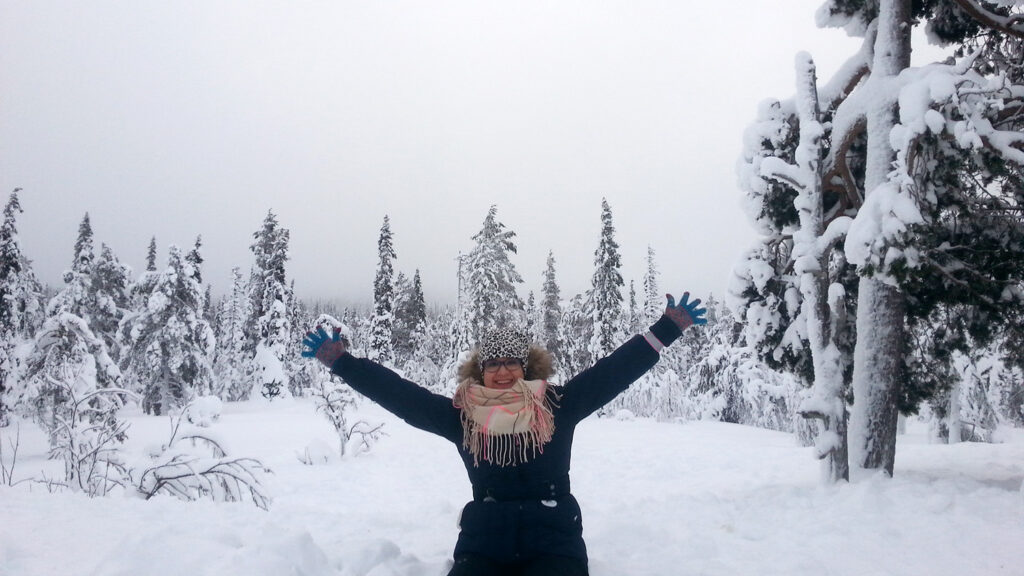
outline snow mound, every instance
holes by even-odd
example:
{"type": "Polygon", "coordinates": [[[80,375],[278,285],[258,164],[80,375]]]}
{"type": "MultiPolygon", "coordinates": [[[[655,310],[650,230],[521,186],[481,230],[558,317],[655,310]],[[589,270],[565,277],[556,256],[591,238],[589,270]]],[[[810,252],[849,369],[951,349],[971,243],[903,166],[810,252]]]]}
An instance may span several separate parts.
{"type": "Polygon", "coordinates": [[[278,576],[284,574],[299,576],[337,576],[337,572],[331,567],[324,552],[313,540],[309,532],[267,523],[257,526],[241,526],[165,525],[143,534],[128,537],[98,564],[92,576],[136,576],[140,574],[151,576],[222,576],[226,574],[246,574],[250,576],[278,576]],[[146,550],[145,554],[125,554],[127,550],[146,550]]]}
{"type": "Polygon", "coordinates": [[[188,422],[200,427],[209,427],[219,420],[223,407],[222,401],[217,396],[200,396],[191,402],[186,409],[185,415],[188,422]]]}

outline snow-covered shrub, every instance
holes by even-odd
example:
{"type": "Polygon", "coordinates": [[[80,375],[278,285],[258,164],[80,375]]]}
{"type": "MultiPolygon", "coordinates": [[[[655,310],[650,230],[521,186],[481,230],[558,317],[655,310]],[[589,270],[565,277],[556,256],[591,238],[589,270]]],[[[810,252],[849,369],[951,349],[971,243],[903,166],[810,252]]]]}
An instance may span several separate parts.
{"type": "MultiPolygon", "coordinates": [[[[233,457],[228,455],[223,442],[208,428],[201,429],[187,423],[182,416],[172,417],[172,433],[168,442],[150,455],[152,461],[142,469],[135,482],[136,490],[146,499],[162,494],[170,495],[186,501],[193,501],[206,498],[216,501],[241,501],[249,499],[259,508],[268,509],[271,499],[262,481],[263,475],[271,471],[255,458],[233,457]]],[[[188,412],[188,405],[183,412],[188,412]]]]}
{"type": "MultiPolygon", "coordinates": [[[[348,414],[357,402],[357,394],[346,385],[332,376],[326,367],[316,363],[318,369],[309,392],[314,401],[317,411],[325,416],[335,430],[339,441],[339,454],[342,458],[351,453],[359,454],[369,451],[373,445],[383,434],[382,430],[383,424],[372,425],[364,421],[359,421],[349,426],[348,421],[348,414]]],[[[338,329],[347,341],[352,342],[352,329],[329,314],[322,314],[316,319],[315,326],[322,327],[329,332],[338,329]]]]}
{"type": "Polygon", "coordinates": [[[62,413],[55,420],[56,427],[50,431],[51,443],[50,458],[63,460],[65,467],[65,484],[74,491],[81,491],[91,496],[105,495],[112,486],[123,486],[128,482],[129,474],[120,450],[121,445],[126,436],[128,424],[116,417],[122,403],[121,398],[132,394],[126,390],[110,388],[89,390],[82,394],[70,381],[53,381],[66,398],[62,413]]]}
{"type": "Polygon", "coordinates": [[[314,382],[311,392],[317,411],[324,415],[335,430],[339,443],[339,454],[342,458],[352,453],[357,454],[368,452],[383,434],[382,430],[383,424],[372,425],[362,420],[356,422],[350,426],[348,422],[348,413],[356,403],[356,394],[346,385],[329,377],[324,377],[314,382]]]}
{"type": "Polygon", "coordinates": [[[14,482],[14,471],[17,465],[18,453],[20,446],[20,424],[16,424],[14,427],[14,438],[10,438],[5,432],[9,432],[12,426],[0,427],[0,485],[7,486],[14,486],[22,481],[14,482]],[[10,455],[7,454],[6,450],[10,450],[10,455]]]}

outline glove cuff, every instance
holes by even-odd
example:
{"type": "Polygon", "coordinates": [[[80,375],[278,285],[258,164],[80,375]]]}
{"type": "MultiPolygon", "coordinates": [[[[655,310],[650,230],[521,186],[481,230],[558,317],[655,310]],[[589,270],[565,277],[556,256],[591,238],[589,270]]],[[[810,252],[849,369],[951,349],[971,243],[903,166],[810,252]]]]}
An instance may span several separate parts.
{"type": "Polygon", "coordinates": [[[658,321],[650,327],[650,333],[664,346],[669,346],[682,335],[682,332],[674,321],[666,315],[662,315],[658,321]]]}

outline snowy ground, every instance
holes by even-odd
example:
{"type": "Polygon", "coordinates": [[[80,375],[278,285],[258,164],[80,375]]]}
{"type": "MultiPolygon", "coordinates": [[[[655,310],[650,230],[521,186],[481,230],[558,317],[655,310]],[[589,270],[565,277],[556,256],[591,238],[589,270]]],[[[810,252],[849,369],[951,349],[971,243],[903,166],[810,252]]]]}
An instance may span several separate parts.
{"type": "MultiPolygon", "coordinates": [[[[1024,430],[1004,431],[1004,444],[929,445],[923,425],[912,426],[898,446],[896,479],[870,477],[848,485],[822,486],[817,462],[787,434],[718,423],[680,424],[588,419],[576,434],[573,488],[582,505],[593,575],[863,576],[886,575],[1024,575],[1024,430]]],[[[439,576],[445,574],[457,533],[457,516],[470,492],[460,461],[449,443],[414,430],[371,405],[361,411],[368,418],[386,422],[387,437],[368,455],[315,466],[302,465],[295,455],[308,445],[332,442],[332,431],[304,400],[272,405],[229,405],[215,429],[229,441],[233,455],[258,457],[276,471],[270,480],[274,503],[268,513],[247,504],[186,503],[164,497],[147,501],[122,496],[92,499],[69,493],[49,494],[42,485],[0,487],[0,576],[88,575],[121,576],[253,576],[306,575],[439,576]]],[[[23,423],[17,475],[58,474],[56,463],[44,460],[45,440],[35,428],[23,423]]],[[[135,451],[167,437],[168,419],[132,415],[130,447],[135,451]]]]}

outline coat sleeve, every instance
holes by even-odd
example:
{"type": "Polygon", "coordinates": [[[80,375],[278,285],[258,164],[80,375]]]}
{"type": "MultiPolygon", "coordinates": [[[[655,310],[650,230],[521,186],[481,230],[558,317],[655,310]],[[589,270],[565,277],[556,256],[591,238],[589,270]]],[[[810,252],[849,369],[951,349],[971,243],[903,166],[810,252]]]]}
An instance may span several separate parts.
{"type": "MultiPolygon", "coordinates": [[[[561,411],[577,420],[581,420],[612,400],[655,365],[660,357],[659,352],[645,336],[636,335],[609,355],[599,360],[591,367],[578,374],[565,384],[561,401],[561,411]]],[[[673,321],[664,315],[650,328],[649,334],[666,347],[682,334],[673,321]]]]}
{"type": "Polygon", "coordinates": [[[337,359],[332,367],[332,373],[339,376],[355,390],[369,398],[414,427],[439,435],[457,443],[462,442],[462,427],[459,412],[452,404],[452,399],[432,392],[412,382],[401,377],[396,373],[370,360],[355,357],[347,353],[337,359]]]}

